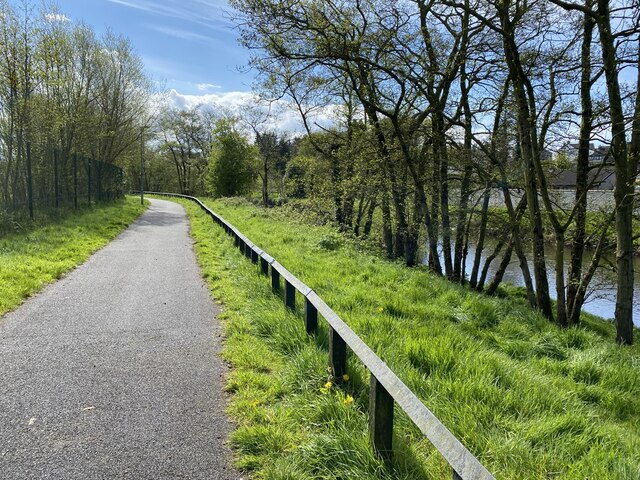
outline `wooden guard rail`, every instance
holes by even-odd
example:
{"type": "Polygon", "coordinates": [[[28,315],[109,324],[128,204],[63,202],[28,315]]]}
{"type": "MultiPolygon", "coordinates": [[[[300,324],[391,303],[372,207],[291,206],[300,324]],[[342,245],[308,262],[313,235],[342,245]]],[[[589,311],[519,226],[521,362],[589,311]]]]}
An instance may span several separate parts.
{"type": "Polygon", "coordinates": [[[370,372],[370,385],[369,422],[370,438],[375,451],[386,460],[390,460],[392,455],[393,419],[394,401],[400,407],[443,456],[452,468],[453,479],[472,480],[495,480],[491,474],[368,346],[315,292],[264,251],[255,245],[235,227],[194,197],[184,195],[155,192],[146,193],[188,199],[195,202],[234,239],[235,246],[255,264],[259,264],[260,272],[268,277],[270,269],[272,287],[275,292],[281,292],[281,276],[284,281],[284,303],[287,308],[295,309],[296,290],[304,299],[304,321],[307,334],[316,334],[319,313],[329,325],[329,362],[335,377],[340,379],[346,371],[346,350],[347,346],[357,356],[370,372]]]}

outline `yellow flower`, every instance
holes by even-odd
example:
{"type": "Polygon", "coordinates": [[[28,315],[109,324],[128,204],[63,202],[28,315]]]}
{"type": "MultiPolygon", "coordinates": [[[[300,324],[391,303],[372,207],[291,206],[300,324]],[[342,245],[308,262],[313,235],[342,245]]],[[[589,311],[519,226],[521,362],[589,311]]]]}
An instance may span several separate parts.
{"type": "Polygon", "coordinates": [[[342,380],[346,382],[347,381],[349,381],[349,377],[350,378],[348,374],[344,374],[342,377],[342,380]]]}
{"type": "Polygon", "coordinates": [[[384,311],[384,307],[379,307],[378,310],[379,313],[382,313],[384,311]]]}
{"type": "Polygon", "coordinates": [[[352,396],[349,394],[348,393],[343,401],[343,403],[346,405],[350,405],[352,404],[354,400],[352,396]]]}
{"type": "Polygon", "coordinates": [[[324,387],[326,390],[330,390],[331,389],[333,384],[332,383],[331,381],[327,381],[324,386],[324,387]]]}

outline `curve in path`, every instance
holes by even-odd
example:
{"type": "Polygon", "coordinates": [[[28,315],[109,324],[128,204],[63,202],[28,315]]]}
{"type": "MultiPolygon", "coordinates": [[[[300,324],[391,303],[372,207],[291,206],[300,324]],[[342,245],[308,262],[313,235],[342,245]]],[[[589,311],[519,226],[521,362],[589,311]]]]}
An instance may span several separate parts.
{"type": "Polygon", "coordinates": [[[140,479],[236,479],[240,476],[229,467],[230,452],[225,443],[230,427],[224,413],[225,399],[222,389],[225,367],[219,356],[220,328],[215,318],[217,310],[202,279],[193,253],[187,217],[180,204],[154,199],[151,206],[128,230],[74,271],[22,305],[19,309],[0,319],[0,479],[50,478],[55,479],[123,478],[140,479]]]}

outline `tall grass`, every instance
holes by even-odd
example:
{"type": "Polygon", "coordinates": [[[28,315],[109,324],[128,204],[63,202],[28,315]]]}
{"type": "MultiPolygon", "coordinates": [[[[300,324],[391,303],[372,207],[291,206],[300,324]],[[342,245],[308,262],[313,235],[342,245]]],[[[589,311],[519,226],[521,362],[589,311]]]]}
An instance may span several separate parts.
{"type": "Polygon", "coordinates": [[[99,205],[76,214],[57,215],[28,226],[20,226],[16,231],[0,236],[0,316],[18,306],[24,299],[40,290],[47,284],[59,278],[65,273],[84,261],[94,252],[106,244],[129,225],[145,209],[137,199],[128,198],[112,203],[99,205]]]}
{"type": "MultiPolygon", "coordinates": [[[[373,348],[423,401],[498,479],[640,479],[640,348],[615,346],[613,326],[588,315],[580,328],[562,331],[517,299],[488,298],[449,283],[421,269],[411,269],[380,259],[325,227],[312,227],[276,209],[260,210],[240,200],[206,202],[313,289],[373,348]]],[[[281,479],[449,478],[451,472],[442,458],[404,415],[398,412],[394,441],[398,448],[393,465],[385,466],[371,452],[367,438],[368,375],[356,360],[349,358],[349,379],[341,389],[328,384],[326,329],[313,339],[306,336],[300,317],[284,311],[281,300],[271,294],[268,281],[234,248],[229,238],[193,205],[187,202],[198,256],[214,295],[225,304],[226,343],[224,354],[234,367],[226,387],[234,394],[230,410],[238,425],[231,439],[238,455],[237,465],[254,473],[256,478],[281,479]]]]}

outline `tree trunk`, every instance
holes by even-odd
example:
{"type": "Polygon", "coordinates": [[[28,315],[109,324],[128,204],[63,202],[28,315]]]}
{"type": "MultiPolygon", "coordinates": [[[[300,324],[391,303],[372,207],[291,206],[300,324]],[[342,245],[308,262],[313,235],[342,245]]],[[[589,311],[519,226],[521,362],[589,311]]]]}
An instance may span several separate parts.
{"type": "Polygon", "coordinates": [[[360,233],[361,224],[364,212],[366,208],[364,197],[366,193],[362,192],[359,199],[358,206],[355,223],[353,229],[355,236],[358,237],[360,233]]]}
{"type": "Polygon", "coordinates": [[[459,282],[464,279],[463,257],[464,237],[464,233],[466,222],[470,193],[469,189],[471,179],[472,167],[470,161],[465,167],[463,177],[461,184],[460,199],[458,210],[454,250],[454,263],[453,280],[459,282]]]}
{"type": "Polygon", "coordinates": [[[269,207],[270,201],[269,203],[268,184],[268,174],[269,172],[268,157],[265,156],[263,160],[262,188],[262,203],[265,208],[269,207]]]}
{"type": "Polygon", "coordinates": [[[510,13],[508,4],[499,8],[503,33],[503,42],[506,60],[508,64],[517,108],[517,119],[520,149],[524,168],[524,182],[531,226],[530,230],[533,254],[533,259],[536,299],[536,305],[547,318],[553,321],[553,315],[547,275],[545,258],[544,229],[538,195],[535,165],[535,146],[537,142],[537,136],[529,107],[529,102],[527,98],[525,74],[521,64],[513,30],[513,26],[509,17],[510,13]]]}
{"type": "MultiPolygon", "coordinates": [[[[615,220],[617,237],[616,270],[617,274],[617,292],[615,312],[616,339],[619,344],[633,344],[633,321],[632,316],[634,272],[633,263],[632,219],[634,187],[637,165],[629,161],[626,138],[625,121],[618,75],[615,40],[612,34],[608,0],[598,0],[598,12],[597,19],[610,108],[611,124],[611,153],[614,159],[616,176],[614,195],[617,207],[615,220]]],[[[638,123],[638,94],[636,94],[636,109],[634,121],[634,128],[638,123]]],[[[637,131],[632,132],[637,136],[637,131]]]]}
{"type": "Polygon", "coordinates": [[[556,320],[559,325],[566,327],[567,325],[567,313],[565,295],[566,295],[565,286],[564,259],[564,231],[556,231],[555,234],[556,244],[555,263],[556,285],[556,320]]]}
{"type": "Polygon", "coordinates": [[[487,187],[484,192],[482,205],[480,226],[473,263],[471,276],[469,281],[471,288],[476,288],[478,281],[478,275],[482,258],[482,252],[484,249],[484,244],[488,219],[488,209],[490,198],[490,189],[487,187]]]}
{"type": "Polygon", "coordinates": [[[473,135],[472,126],[472,116],[469,101],[469,87],[467,80],[466,64],[464,61],[461,66],[460,82],[461,94],[461,101],[463,106],[464,116],[464,138],[463,153],[464,163],[463,176],[460,187],[460,195],[455,235],[454,256],[454,268],[452,277],[454,281],[463,281],[465,271],[463,265],[463,249],[464,235],[470,191],[472,168],[472,139],[473,135]]]}
{"type": "Polygon", "coordinates": [[[575,220],[571,251],[571,256],[567,284],[567,324],[570,326],[579,324],[580,313],[584,300],[584,295],[578,296],[579,287],[581,280],[586,231],[587,195],[588,191],[589,147],[592,127],[593,109],[591,95],[591,46],[594,23],[592,17],[586,15],[584,20],[583,41],[581,52],[581,122],[579,144],[576,165],[575,220]]]}
{"type": "Polygon", "coordinates": [[[370,234],[373,222],[373,217],[377,204],[374,198],[370,203],[367,213],[367,215],[363,233],[363,237],[368,238],[370,234]]]}
{"type": "Polygon", "coordinates": [[[486,258],[483,268],[481,272],[480,277],[475,288],[478,291],[482,292],[484,288],[490,265],[500,253],[506,242],[504,238],[501,238],[491,254],[486,258]]]}
{"type": "Polygon", "coordinates": [[[502,260],[495,275],[493,279],[487,288],[485,292],[488,295],[493,295],[496,293],[497,289],[502,282],[504,275],[509,264],[511,259],[514,244],[512,239],[508,245],[502,260]]]}
{"type": "Polygon", "coordinates": [[[386,251],[387,258],[394,259],[393,237],[393,233],[391,221],[391,214],[389,202],[388,192],[385,190],[382,195],[382,199],[381,206],[383,221],[383,238],[386,251]]]}
{"type": "Polygon", "coordinates": [[[437,164],[439,169],[438,176],[438,188],[440,204],[440,212],[442,223],[442,251],[444,263],[444,274],[449,280],[453,279],[453,264],[451,252],[451,229],[449,211],[448,157],[444,128],[444,120],[443,115],[438,111],[432,117],[434,133],[434,159],[437,158],[437,164]]]}

